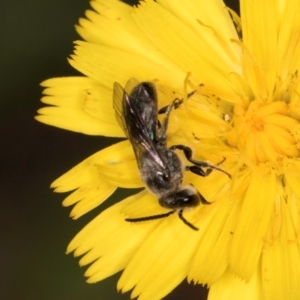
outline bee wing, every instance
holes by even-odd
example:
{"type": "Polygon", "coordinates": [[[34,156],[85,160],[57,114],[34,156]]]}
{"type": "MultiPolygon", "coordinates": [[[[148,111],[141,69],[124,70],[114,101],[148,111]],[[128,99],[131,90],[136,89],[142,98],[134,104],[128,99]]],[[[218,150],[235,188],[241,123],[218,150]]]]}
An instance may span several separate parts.
{"type": "Polygon", "coordinates": [[[113,91],[113,107],[115,111],[115,116],[118,123],[123,130],[128,139],[129,139],[129,135],[126,124],[123,109],[123,98],[126,96],[128,96],[122,87],[119,83],[115,82],[114,84],[113,91]]]}
{"type": "Polygon", "coordinates": [[[133,78],[131,78],[131,80],[130,78],[126,84],[125,89],[124,89],[127,94],[130,95],[133,89],[137,87],[140,83],[137,79],[133,78]]]}
{"type": "MultiPolygon", "coordinates": [[[[123,88],[120,84],[116,82],[114,83],[113,92],[113,106],[115,110],[116,114],[115,114],[117,122],[123,130],[128,139],[130,139],[130,138],[127,127],[127,123],[125,119],[126,117],[124,110],[124,106],[125,98],[126,96],[128,99],[127,103],[131,103],[131,107],[135,104],[129,101],[129,96],[131,92],[134,88],[140,84],[140,83],[137,79],[133,78],[130,79],[129,79],[125,87],[125,91],[123,88]]],[[[136,111],[136,116],[140,115],[136,111]]]]}
{"type": "MultiPolygon", "coordinates": [[[[152,156],[153,162],[157,164],[158,167],[165,169],[164,164],[159,155],[157,151],[154,143],[150,136],[144,119],[141,117],[139,112],[135,105],[135,102],[119,84],[115,82],[114,87],[113,106],[115,110],[116,114],[116,118],[119,124],[130,141],[134,150],[138,165],[142,156],[145,152],[152,156]]],[[[126,86],[126,90],[130,90],[129,84],[139,84],[137,80],[131,79],[126,86]]]]}

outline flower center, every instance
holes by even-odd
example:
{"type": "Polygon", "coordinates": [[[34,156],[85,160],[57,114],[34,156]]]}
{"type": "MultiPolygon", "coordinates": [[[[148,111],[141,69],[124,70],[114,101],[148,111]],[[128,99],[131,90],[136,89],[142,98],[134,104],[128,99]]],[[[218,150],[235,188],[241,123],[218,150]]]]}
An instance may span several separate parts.
{"type": "Polygon", "coordinates": [[[299,148],[294,135],[296,128],[299,123],[288,115],[288,107],[286,103],[282,101],[277,101],[269,103],[265,103],[260,100],[253,100],[247,107],[242,105],[237,105],[234,109],[233,127],[228,134],[227,138],[230,146],[235,147],[244,155],[245,161],[249,160],[255,163],[263,163],[268,161],[277,162],[282,160],[282,156],[291,157],[299,156],[299,148]]]}

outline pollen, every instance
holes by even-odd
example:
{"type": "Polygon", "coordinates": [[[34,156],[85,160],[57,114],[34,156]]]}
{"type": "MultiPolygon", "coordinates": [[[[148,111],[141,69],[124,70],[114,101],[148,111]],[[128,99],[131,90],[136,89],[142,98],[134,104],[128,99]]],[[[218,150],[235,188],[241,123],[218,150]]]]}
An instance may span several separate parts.
{"type": "Polygon", "coordinates": [[[299,122],[290,116],[288,105],[283,101],[277,101],[269,103],[257,99],[252,101],[247,105],[236,105],[234,109],[234,114],[232,122],[232,127],[227,136],[227,140],[229,145],[238,149],[244,156],[245,162],[259,163],[263,163],[268,161],[277,162],[281,161],[283,156],[291,158],[299,156],[299,150],[297,146],[297,141],[294,137],[293,133],[298,126],[299,122]]]}

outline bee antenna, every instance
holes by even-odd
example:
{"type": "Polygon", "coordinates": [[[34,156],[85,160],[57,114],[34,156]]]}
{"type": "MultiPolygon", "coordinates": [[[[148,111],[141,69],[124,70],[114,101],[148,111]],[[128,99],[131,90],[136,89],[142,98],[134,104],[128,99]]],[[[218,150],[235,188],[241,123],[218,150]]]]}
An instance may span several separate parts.
{"type": "Polygon", "coordinates": [[[183,210],[181,210],[183,209],[179,210],[178,215],[179,217],[183,222],[185,224],[192,229],[198,231],[196,230],[200,230],[199,229],[186,220],[183,215],[183,210]]]}
{"type": "Polygon", "coordinates": [[[175,212],[175,210],[171,211],[170,211],[166,213],[157,215],[149,216],[137,218],[126,218],[125,221],[130,222],[139,222],[153,220],[159,219],[167,217],[175,212]]]}

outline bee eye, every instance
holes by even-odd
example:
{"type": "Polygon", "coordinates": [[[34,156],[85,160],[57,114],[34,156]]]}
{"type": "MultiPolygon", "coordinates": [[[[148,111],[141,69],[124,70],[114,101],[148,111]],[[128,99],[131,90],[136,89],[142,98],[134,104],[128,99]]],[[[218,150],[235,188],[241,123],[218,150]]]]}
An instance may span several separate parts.
{"type": "Polygon", "coordinates": [[[178,193],[177,194],[174,200],[174,201],[182,206],[187,207],[194,207],[198,205],[199,205],[200,201],[198,194],[192,193],[188,190],[183,190],[178,193]]]}
{"type": "Polygon", "coordinates": [[[191,201],[191,197],[193,196],[190,196],[183,198],[180,200],[184,203],[189,203],[191,201]]]}
{"type": "Polygon", "coordinates": [[[170,177],[169,174],[164,174],[163,177],[165,181],[170,181],[170,177]]]}

